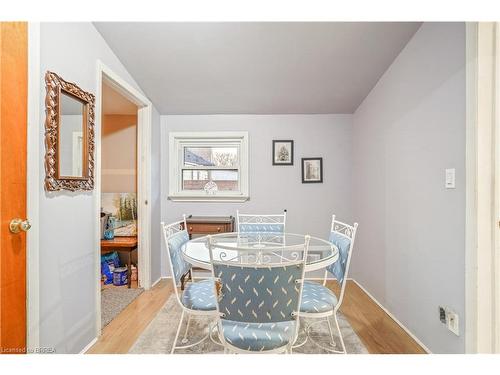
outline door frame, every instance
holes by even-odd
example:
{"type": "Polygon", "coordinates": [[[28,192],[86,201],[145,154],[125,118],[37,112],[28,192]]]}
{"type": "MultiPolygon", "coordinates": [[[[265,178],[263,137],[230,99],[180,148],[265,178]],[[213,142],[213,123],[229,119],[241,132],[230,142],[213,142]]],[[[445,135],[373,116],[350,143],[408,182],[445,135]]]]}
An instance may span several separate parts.
{"type": "Polygon", "coordinates": [[[27,140],[28,144],[27,151],[27,217],[33,226],[27,233],[26,251],[27,255],[27,330],[27,350],[34,353],[40,346],[39,330],[40,326],[39,315],[39,216],[40,160],[40,135],[41,123],[40,119],[41,93],[40,53],[40,22],[28,22],[28,125],[27,140]]]}
{"type": "Polygon", "coordinates": [[[95,260],[96,268],[95,272],[96,288],[96,316],[97,338],[101,335],[101,308],[100,300],[101,296],[100,241],[101,227],[100,223],[101,201],[101,132],[102,126],[101,122],[102,110],[102,84],[105,82],[138,107],[137,124],[137,153],[138,157],[137,164],[137,175],[138,181],[137,185],[138,219],[138,265],[139,283],[147,291],[151,286],[151,266],[150,262],[151,256],[151,211],[150,207],[151,197],[151,138],[152,116],[152,103],[141,93],[98,59],[97,66],[96,110],[95,144],[96,148],[95,162],[95,192],[96,196],[95,203],[95,260]]]}
{"type": "Polygon", "coordinates": [[[492,114],[494,137],[494,153],[493,157],[494,163],[494,180],[493,184],[494,188],[494,221],[492,224],[492,230],[494,235],[494,239],[492,253],[492,262],[493,266],[491,283],[493,299],[492,303],[493,311],[492,323],[493,327],[493,353],[500,353],[500,299],[499,295],[500,291],[500,199],[500,117],[500,105],[500,23],[496,21],[494,31],[494,40],[495,62],[493,69],[494,81],[493,88],[494,92],[492,114]]]}
{"type": "Polygon", "coordinates": [[[500,87],[499,83],[500,71],[500,24],[491,22],[474,22],[466,24],[466,113],[466,233],[465,284],[466,298],[465,337],[466,353],[500,353],[500,298],[496,297],[500,290],[500,233],[499,229],[500,211],[500,110],[500,87]]]}

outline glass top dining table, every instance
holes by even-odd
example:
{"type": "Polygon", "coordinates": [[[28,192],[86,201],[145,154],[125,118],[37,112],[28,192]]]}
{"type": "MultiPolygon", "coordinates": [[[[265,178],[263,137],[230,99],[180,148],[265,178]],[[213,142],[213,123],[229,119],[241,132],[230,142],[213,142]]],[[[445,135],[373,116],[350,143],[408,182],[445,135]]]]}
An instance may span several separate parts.
{"type": "MultiPolygon", "coordinates": [[[[261,259],[263,263],[267,262],[272,263],[302,259],[306,240],[306,235],[301,234],[260,232],[242,233],[233,232],[211,235],[214,251],[214,260],[243,262],[250,257],[261,259]]],[[[337,261],[339,254],[338,248],[327,240],[311,236],[306,259],[306,272],[323,269],[337,261]]],[[[208,236],[193,239],[185,243],[181,248],[184,259],[195,267],[211,270],[210,256],[208,245],[208,236]]]]}

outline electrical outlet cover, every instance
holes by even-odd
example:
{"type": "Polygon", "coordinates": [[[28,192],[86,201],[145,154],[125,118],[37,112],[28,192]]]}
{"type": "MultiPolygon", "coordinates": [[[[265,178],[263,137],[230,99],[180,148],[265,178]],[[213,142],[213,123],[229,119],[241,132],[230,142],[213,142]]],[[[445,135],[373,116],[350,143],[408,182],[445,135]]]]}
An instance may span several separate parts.
{"type": "Polygon", "coordinates": [[[458,314],[450,310],[446,313],[447,318],[446,321],[447,328],[456,335],[459,336],[459,318],[458,314]]]}

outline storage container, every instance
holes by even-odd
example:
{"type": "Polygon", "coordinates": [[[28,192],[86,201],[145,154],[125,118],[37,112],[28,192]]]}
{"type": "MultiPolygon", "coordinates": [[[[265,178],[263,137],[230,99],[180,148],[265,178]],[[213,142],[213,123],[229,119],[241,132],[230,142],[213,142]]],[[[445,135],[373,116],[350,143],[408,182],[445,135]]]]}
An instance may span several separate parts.
{"type": "Polygon", "coordinates": [[[115,268],[113,272],[113,285],[118,286],[120,286],[127,285],[128,281],[127,276],[127,271],[128,271],[127,267],[118,267],[120,268],[115,268]]]}

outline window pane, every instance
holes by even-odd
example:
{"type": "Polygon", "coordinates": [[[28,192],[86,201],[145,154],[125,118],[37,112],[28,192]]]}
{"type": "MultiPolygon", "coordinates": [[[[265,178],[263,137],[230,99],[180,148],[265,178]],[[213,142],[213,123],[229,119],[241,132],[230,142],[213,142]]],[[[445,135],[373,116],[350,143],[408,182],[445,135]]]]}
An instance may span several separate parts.
{"type": "Polygon", "coordinates": [[[182,177],[183,177],[182,184],[183,190],[204,190],[205,185],[210,181],[213,181],[217,186],[217,191],[238,191],[238,170],[183,170],[182,177]]]}
{"type": "Polygon", "coordinates": [[[238,147],[184,147],[184,166],[204,166],[227,167],[238,167],[238,147]]]}

